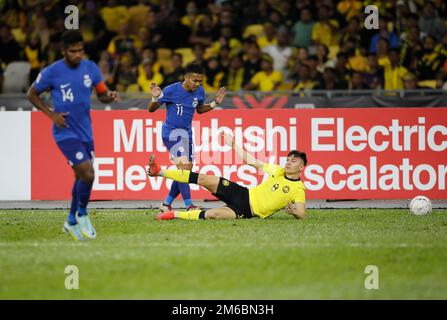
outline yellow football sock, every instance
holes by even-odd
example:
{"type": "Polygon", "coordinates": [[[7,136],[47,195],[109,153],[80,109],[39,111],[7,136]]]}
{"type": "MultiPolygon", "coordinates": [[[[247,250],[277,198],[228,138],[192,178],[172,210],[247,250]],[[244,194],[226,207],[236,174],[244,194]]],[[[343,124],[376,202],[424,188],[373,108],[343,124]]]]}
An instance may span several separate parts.
{"type": "Polygon", "coordinates": [[[193,210],[182,212],[177,212],[176,217],[180,219],[187,220],[199,220],[200,218],[199,216],[202,210],[203,209],[199,209],[197,210],[193,210]]]}
{"type": "Polygon", "coordinates": [[[165,170],[164,177],[167,178],[168,178],[181,183],[189,183],[189,179],[190,171],[188,170],[165,170]]]}

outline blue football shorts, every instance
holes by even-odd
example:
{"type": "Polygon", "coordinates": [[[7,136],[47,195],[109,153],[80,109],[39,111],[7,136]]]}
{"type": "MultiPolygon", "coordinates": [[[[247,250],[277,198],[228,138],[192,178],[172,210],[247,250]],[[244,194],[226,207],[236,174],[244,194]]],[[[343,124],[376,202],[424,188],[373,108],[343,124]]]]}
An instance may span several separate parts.
{"type": "Polygon", "coordinates": [[[163,142],[166,147],[169,151],[171,160],[175,158],[182,157],[186,157],[192,164],[194,157],[194,148],[192,136],[192,132],[188,130],[180,129],[174,129],[172,130],[163,132],[162,137],[163,142]]]}
{"type": "Polygon", "coordinates": [[[62,141],[56,142],[59,148],[64,155],[68,161],[69,165],[74,166],[89,160],[94,160],[94,145],[93,141],[88,142],[84,142],[80,140],[76,139],[67,139],[62,141]]]}

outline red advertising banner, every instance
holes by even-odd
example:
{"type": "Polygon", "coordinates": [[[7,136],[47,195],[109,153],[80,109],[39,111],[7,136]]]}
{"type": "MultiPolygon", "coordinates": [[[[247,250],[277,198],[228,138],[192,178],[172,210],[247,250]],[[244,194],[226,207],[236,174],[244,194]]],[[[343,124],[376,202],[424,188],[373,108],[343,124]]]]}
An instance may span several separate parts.
{"type": "MultiPolygon", "coordinates": [[[[447,170],[447,108],[421,108],[351,109],[255,110],[218,110],[195,116],[194,122],[195,160],[194,170],[204,173],[223,176],[250,188],[261,182],[264,176],[253,168],[243,163],[219,137],[219,131],[232,131],[238,143],[262,161],[284,164],[289,150],[298,149],[307,152],[309,162],[302,176],[308,190],[307,197],[311,199],[388,199],[411,198],[420,194],[434,198],[447,198],[446,188],[447,170]]],[[[162,200],[167,194],[171,181],[156,177],[146,178],[145,171],[149,155],[154,152],[162,166],[174,168],[161,138],[161,128],[165,115],[164,111],[149,113],[142,111],[91,111],[95,138],[95,167],[96,177],[92,199],[117,199],[162,200]]],[[[59,151],[51,135],[51,122],[41,113],[35,111],[32,115],[31,147],[32,171],[32,200],[69,199],[73,180],[73,174],[65,159],[59,151]]],[[[210,198],[209,192],[191,184],[192,197],[197,199],[210,198]]]]}

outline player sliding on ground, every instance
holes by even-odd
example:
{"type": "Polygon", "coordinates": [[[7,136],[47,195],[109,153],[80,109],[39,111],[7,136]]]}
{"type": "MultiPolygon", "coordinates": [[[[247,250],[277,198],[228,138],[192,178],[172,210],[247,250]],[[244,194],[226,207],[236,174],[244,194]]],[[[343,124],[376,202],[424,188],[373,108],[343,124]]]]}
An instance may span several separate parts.
{"type": "Polygon", "coordinates": [[[176,211],[170,211],[157,214],[155,218],[159,220],[171,220],[176,218],[185,220],[249,218],[256,217],[267,218],[286,206],[286,212],[298,219],[306,218],[305,201],[305,186],[300,179],[300,175],[307,163],[306,153],[295,150],[289,152],[286,164],[284,168],[278,165],[265,163],[255,158],[236,144],[232,135],[222,134],[226,144],[233,147],[236,153],[242,158],[244,162],[270,175],[266,180],[256,187],[249,189],[238,184],[221,177],[196,173],[188,170],[163,170],[156,161],[155,156],[151,155],[149,161],[148,176],[162,176],[183,183],[191,183],[200,185],[208,190],[219,199],[228,205],[224,207],[205,210],[193,210],[184,212],[176,211]]]}
{"type": "MultiPolygon", "coordinates": [[[[184,81],[172,84],[164,88],[163,90],[154,83],[151,84],[152,101],[148,106],[148,112],[155,112],[161,105],[166,104],[166,119],[163,124],[162,129],[162,138],[163,142],[169,151],[173,163],[180,169],[184,169],[191,170],[193,166],[194,150],[192,132],[192,120],[196,111],[200,114],[210,111],[222,102],[227,90],[223,87],[216,93],[215,100],[207,104],[205,102],[205,92],[202,86],[204,75],[204,70],[198,63],[191,63],[186,66],[184,81]]],[[[173,182],[169,194],[160,206],[160,211],[164,212],[172,210],[171,204],[177,196],[181,193],[187,210],[199,209],[193,203],[191,199],[190,188],[188,184],[173,182]]]]}

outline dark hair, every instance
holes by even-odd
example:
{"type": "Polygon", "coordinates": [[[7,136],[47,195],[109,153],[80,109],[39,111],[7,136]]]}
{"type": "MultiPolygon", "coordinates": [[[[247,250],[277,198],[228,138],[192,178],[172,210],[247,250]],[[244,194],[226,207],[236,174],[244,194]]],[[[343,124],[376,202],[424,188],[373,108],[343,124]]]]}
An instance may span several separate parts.
{"type": "Polygon", "coordinates": [[[302,152],[297,150],[293,150],[288,153],[287,157],[291,157],[291,156],[299,158],[303,161],[304,165],[307,165],[307,156],[305,152],[302,152]]]}
{"type": "Polygon", "coordinates": [[[83,42],[83,38],[82,33],[78,30],[68,30],[63,33],[61,38],[62,46],[62,47],[66,49],[67,48],[71,45],[81,42],[83,42]]]}
{"type": "Polygon", "coordinates": [[[191,73],[204,74],[204,71],[201,65],[197,63],[193,62],[191,63],[189,63],[185,68],[185,74],[191,73]]]}

